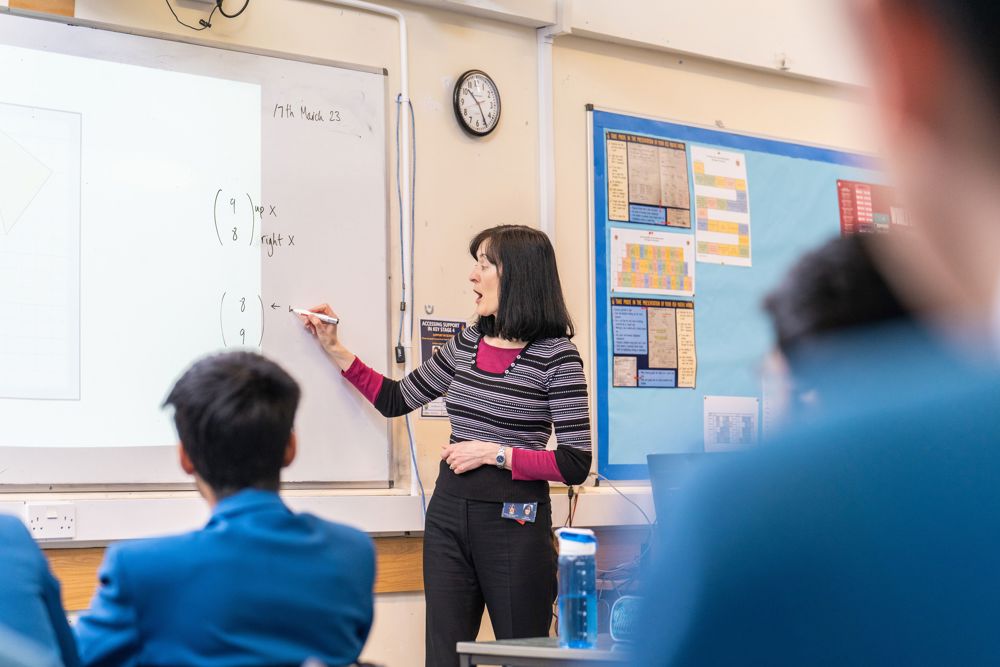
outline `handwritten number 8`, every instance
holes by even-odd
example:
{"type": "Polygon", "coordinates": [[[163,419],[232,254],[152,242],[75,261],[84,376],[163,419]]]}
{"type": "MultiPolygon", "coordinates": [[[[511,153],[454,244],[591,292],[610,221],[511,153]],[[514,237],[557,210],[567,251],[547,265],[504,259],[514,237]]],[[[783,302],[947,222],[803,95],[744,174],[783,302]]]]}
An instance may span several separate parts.
{"type": "Polygon", "coordinates": [[[244,297],[240,299],[241,306],[240,308],[241,312],[245,312],[245,309],[246,297],[244,297]]]}

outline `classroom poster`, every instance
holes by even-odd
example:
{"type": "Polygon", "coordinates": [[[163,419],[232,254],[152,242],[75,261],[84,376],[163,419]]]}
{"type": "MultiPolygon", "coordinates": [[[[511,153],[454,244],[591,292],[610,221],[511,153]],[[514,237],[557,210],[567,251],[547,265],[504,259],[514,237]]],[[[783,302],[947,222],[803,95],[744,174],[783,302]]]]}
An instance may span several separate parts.
{"type": "Polygon", "coordinates": [[[729,396],[704,396],[704,446],[706,452],[714,452],[735,451],[754,446],[758,443],[758,427],[759,399],[755,397],[729,396]]]}
{"type": "Polygon", "coordinates": [[[856,181],[838,180],[837,185],[841,231],[842,235],[857,233],[885,233],[909,227],[909,222],[905,210],[900,203],[895,191],[887,186],[856,181]]]}
{"type": "Polygon", "coordinates": [[[659,225],[690,229],[691,225],[687,151],[684,143],[639,135],[608,131],[606,143],[608,166],[608,218],[612,221],[659,225]]]}
{"type": "MultiPolygon", "coordinates": [[[[443,346],[457,334],[465,328],[466,324],[462,321],[420,319],[421,364],[426,362],[443,346]]],[[[443,396],[421,407],[421,418],[448,418],[445,403],[445,397],[443,396]]]]}
{"type": "Polygon", "coordinates": [[[696,213],[697,261],[702,262],[747,267],[751,266],[751,243],[746,158],[744,153],[692,145],[691,152],[692,156],[696,213]]]}
{"type": "Polygon", "coordinates": [[[609,266],[611,273],[610,287],[612,293],[630,293],[661,296],[694,296],[694,274],[693,237],[689,234],[637,229],[627,229],[612,227],[610,231],[610,251],[609,266]]]}
{"type": "Polygon", "coordinates": [[[694,302],[641,298],[612,297],[611,302],[613,370],[612,386],[617,387],[660,388],[694,388],[697,363],[694,332],[694,302]]]}

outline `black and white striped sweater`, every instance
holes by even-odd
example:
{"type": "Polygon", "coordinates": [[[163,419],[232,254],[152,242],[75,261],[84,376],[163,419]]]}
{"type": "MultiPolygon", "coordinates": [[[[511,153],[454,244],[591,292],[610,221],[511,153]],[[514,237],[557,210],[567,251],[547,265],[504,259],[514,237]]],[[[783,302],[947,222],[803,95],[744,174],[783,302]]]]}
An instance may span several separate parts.
{"type": "MultiPolygon", "coordinates": [[[[482,371],[475,362],[482,334],[475,324],[461,331],[432,357],[400,381],[384,378],[374,406],[387,417],[403,415],[445,394],[452,431],[449,442],[480,440],[517,448],[544,450],[554,427],[556,438],[556,463],[566,483],[579,484],[585,480],[591,466],[591,445],[587,387],[580,356],[574,344],[567,338],[547,338],[530,342],[502,374],[482,371]]],[[[450,494],[469,499],[500,502],[548,501],[548,482],[513,480],[510,471],[486,465],[458,476],[442,461],[436,488],[450,494]]]]}

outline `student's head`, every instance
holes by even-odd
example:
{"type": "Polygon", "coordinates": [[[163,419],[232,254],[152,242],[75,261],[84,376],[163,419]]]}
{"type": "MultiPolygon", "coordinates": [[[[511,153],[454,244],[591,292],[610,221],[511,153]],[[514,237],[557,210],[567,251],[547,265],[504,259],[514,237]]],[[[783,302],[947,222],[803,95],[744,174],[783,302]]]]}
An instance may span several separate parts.
{"type": "Polygon", "coordinates": [[[906,239],[871,236],[858,234],[836,238],[805,254],[791,268],[780,283],[764,300],[764,308],[773,326],[777,349],[788,361],[794,374],[796,364],[809,355],[810,347],[823,344],[826,339],[852,329],[873,326],[910,317],[909,312],[887,283],[873,261],[872,248],[888,243],[902,242],[906,239]]]}
{"type": "Polygon", "coordinates": [[[930,307],[976,321],[993,311],[1000,278],[1000,187],[1000,89],[1000,4],[994,0],[854,0],[856,23],[870,66],[871,89],[878,109],[887,158],[919,233],[919,247],[910,248],[904,257],[891,255],[882,262],[912,286],[915,295],[930,295],[930,307]]]}
{"type": "Polygon", "coordinates": [[[822,386],[841,373],[863,363],[853,342],[857,336],[878,337],[885,334],[896,335],[887,326],[913,319],[909,310],[898,298],[875,265],[872,256],[872,249],[888,243],[906,245],[906,235],[879,237],[867,235],[854,235],[834,239],[801,257],[764,301],[764,309],[770,320],[775,336],[776,348],[765,362],[765,372],[770,383],[771,409],[774,422],[780,424],[793,416],[800,417],[831,399],[822,386]]]}
{"type": "Polygon", "coordinates": [[[259,354],[241,351],[223,353],[202,359],[189,368],[176,383],[163,404],[174,408],[174,420],[181,443],[181,463],[186,472],[195,475],[218,499],[248,488],[278,490],[281,468],[290,464],[295,454],[293,423],[301,392],[294,379],[278,365],[259,354]]]}
{"type": "Polygon", "coordinates": [[[483,230],[472,239],[468,250],[476,262],[470,277],[476,297],[476,311],[481,331],[485,336],[495,336],[506,339],[528,341],[549,337],[573,336],[574,329],[564,301],[553,248],[547,236],[538,230],[518,225],[503,225],[483,230]]]}

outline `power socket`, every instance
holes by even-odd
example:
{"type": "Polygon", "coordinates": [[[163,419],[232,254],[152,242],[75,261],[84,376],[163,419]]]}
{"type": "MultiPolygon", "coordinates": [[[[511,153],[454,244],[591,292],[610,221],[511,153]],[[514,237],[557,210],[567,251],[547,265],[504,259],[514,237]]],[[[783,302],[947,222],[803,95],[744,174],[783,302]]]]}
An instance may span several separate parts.
{"type": "Polygon", "coordinates": [[[26,503],[26,510],[27,525],[33,537],[37,540],[69,540],[74,538],[76,534],[76,507],[74,503],[68,502],[53,502],[49,503],[26,503]]]}

